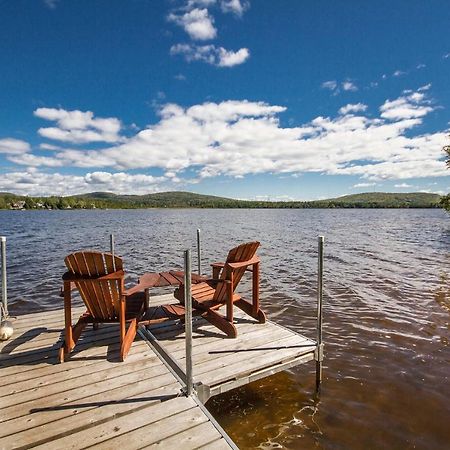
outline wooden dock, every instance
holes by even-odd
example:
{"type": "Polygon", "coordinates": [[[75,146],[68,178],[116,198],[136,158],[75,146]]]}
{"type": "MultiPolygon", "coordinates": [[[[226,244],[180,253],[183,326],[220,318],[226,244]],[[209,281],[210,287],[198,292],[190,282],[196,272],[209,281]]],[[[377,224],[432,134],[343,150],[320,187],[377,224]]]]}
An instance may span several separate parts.
{"type": "MultiPolygon", "coordinates": [[[[57,364],[58,349],[62,339],[64,314],[62,309],[21,316],[14,321],[14,336],[8,341],[0,343],[0,449],[24,448],[77,449],[92,447],[110,449],[121,445],[128,449],[153,447],[166,448],[237,448],[196,396],[187,397],[182,393],[183,385],[177,370],[184,370],[185,354],[184,326],[179,323],[169,322],[141,331],[141,338],[134,343],[125,362],[119,362],[119,334],[117,325],[103,325],[95,332],[90,326],[82,335],[68,362],[57,364]]],[[[193,357],[195,382],[202,400],[293,366],[314,360],[315,342],[273,323],[259,324],[239,314],[236,319],[239,338],[229,340],[215,328],[201,318],[194,322],[193,357]]],[[[167,303],[174,300],[171,295],[152,298],[152,303],[167,303]]],[[[74,319],[85,308],[73,308],[74,319]]]]}

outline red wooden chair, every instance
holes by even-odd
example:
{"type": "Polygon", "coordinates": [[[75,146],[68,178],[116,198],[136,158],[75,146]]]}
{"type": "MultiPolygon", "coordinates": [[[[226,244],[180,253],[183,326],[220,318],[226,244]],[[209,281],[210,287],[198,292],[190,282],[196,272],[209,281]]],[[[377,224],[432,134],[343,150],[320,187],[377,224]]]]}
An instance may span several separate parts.
{"type": "MultiPolygon", "coordinates": [[[[236,306],[261,323],[267,321],[264,313],[259,307],[259,268],[260,260],[256,253],[260,243],[255,241],[237,246],[229,251],[226,262],[211,264],[213,270],[212,279],[191,286],[193,307],[195,311],[230,337],[237,337],[237,331],[233,321],[233,306],[236,306]],[[250,303],[235,292],[238,285],[246,271],[252,271],[252,302],[250,303]],[[224,305],[226,308],[226,314],[224,317],[216,311],[224,305]]],[[[184,289],[182,285],[173,295],[184,304],[184,289]]]]}
{"type": "Polygon", "coordinates": [[[64,259],[68,270],[63,276],[63,285],[65,320],[65,339],[59,353],[59,358],[62,363],[73,349],[83,330],[88,323],[92,323],[96,329],[99,323],[120,323],[120,356],[121,362],[125,359],[136,335],[138,324],[145,311],[145,296],[142,292],[128,295],[124,288],[124,275],[122,259],[109,253],[104,253],[93,251],[81,251],[69,255],[64,259]],[[88,311],[81,315],[76,324],[72,327],[71,308],[71,290],[74,283],[88,311]]]}

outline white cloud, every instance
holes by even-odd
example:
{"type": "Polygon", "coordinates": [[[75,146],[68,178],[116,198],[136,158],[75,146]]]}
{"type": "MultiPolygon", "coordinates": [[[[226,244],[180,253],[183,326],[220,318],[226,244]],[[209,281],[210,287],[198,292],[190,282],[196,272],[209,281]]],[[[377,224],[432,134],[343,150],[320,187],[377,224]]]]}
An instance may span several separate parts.
{"type": "Polygon", "coordinates": [[[216,2],[216,0],[188,0],[188,1],[184,9],[187,10],[191,10],[197,7],[203,8],[213,6],[216,2]]]}
{"type": "Polygon", "coordinates": [[[250,5],[248,1],[244,0],[221,0],[221,8],[224,13],[232,13],[239,17],[242,17],[243,13],[248,9],[250,5]]]}
{"type": "Polygon", "coordinates": [[[344,91],[357,91],[358,87],[351,81],[350,80],[346,80],[340,83],[338,81],[334,80],[330,80],[322,83],[321,86],[323,89],[327,89],[333,92],[333,95],[337,95],[341,92],[341,88],[344,91]]]}
{"type": "Polygon", "coordinates": [[[352,186],[354,188],[360,188],[376,186],[376,183],[368,182],[361,182],[363,183],[358,183],[352,186]]]}
{"type": "Polygon", "coordinates": [[[163,185],[168,180],[164,177],[154,177],[150,175],[132,175],[125,173],[94,172],[84,175],[68,175],[57,173],[50,174],[31,168],[24,171],[8,173],[0,178],[0,190],[18,193],[24,195],[72,195],[96,191],[103,191],[127,194],[142,194],[160,191],[163,186],[166,189],[170,189],[172,185],[163,185]]]}
{"type": "Polygon", "coordinates": [[[421,69],[426,68],[426,64],[420,63],[416,66],[416,69],[420,70],[421,69]]]}
{"type": "Polygon", "coordinates": [[[446,53],[442,55],[443,60],[444,59],[446,59],[450,58],[450,53],[446,53]]]}
{"type": "Polygon", "coordinates": [[[342,89],[345,91],[357,91],[358,89],[358,87],[352,82],[348,80],[347,80],[342,83],[342,89]]]}
{"type": "Polygon", "coordinates": [[[418,89],[419,92],[427,91],[431,88],[432,84],[433,83],[429,83],[423,86],[418,89]]]}
{"type": "Polygon", "coordinates": [[[393,74],[394,77],[399,77],[406,74],[406,72],[401,70],[396,70],[393,74]]]}
{"type": "Polygon", "coordinates": [[[215,38],[217,34],[217,29],[213,26],[214,19],[209,13],[207,9],[195,8],[185,13],[180,15],[173,13],[169,13],[168,20],[175,23],[183,28],[193,40],[207,40],[215,38]]]}
{"type": "Polygon", "coordinates": [[[0,140],[0,154],[19,155],[27,152],[30,150],[30,146],[28,142],[21,140],[13,138],[4,138],[0,140]]]}
{"type": "Polygon", "coordinates": [[[399,184],[395,184],[394,187],[397,188],[413,188],[413,185],[411,185],[406,183],[403,183],[399,184]]]}
{"type": "Polygon", "coordinates": [[[11,156],[8,157],[8,160],[17,164],[24,165],[30,167],[48,166],[49,167],[60,167],[64,165],[64,161],[63,160],[52,157],[41,156],[28,153],[23,154],[11,156]]]}
{"type": "Polygon", "coordinates": [[[322,83],[322,88],[331,90],[332,91],[336,89],[338,84],[337,85],[337,81],[333,80],[329,80],[322,83]]]}
{"type": "MultiPolygon", "coordinates": [[[[342,106],[341,110],[353,112],[333,117],[317,117],[307,123],[289,127],[282,126],[278,116],[285,111],[285,107],[262,102],[238,101],[209,102],[185,108],[176,104],[166,104],[159,111],[160,119],[121,143],[107,148],[92,150],[56,150],[51,156],[17,155],[14,161],[25,166],[31,165],[77,167],[89,169],[94,172],[108,168],[115,171],[142,170],[149,168],[161,168],[166,174],[165,179],[180,182],[185,171],[194,172],[199,179],[224,175],[235,177],[261,173],[281,174],[299,174],[313,172],[334,175],[355,175],[363,178],[364,183],[384,179],[406,180],[412,178],[449,176],[442,149],[447,141],[446,131],[414,135],[414,128],[421,124],[428,110],[418,115],[416,110],[423,104],[429,109],[425,92],[416,91],[401,97],[401,112],[395,100],[384,102],[380,117],[366,117],[361,105],[342,106]]],[[[113,187],[114,178],[102,175],[88,178],[83,183],[107,178],[113,187]]]]}
{"type": "Polygon", "coordinates": [[[227,50],[222,47],[217,47],[213,45],[208,45],[200,46],[188,44],[177,44],[171,47],[170,52],[173,56],[178,54],[183,55],[188,62],[195,61],[201,61],[219,67],[232,67],[244,63],[249,58],[250,54],[249,50],[246,48],[242,48],[235,52],[231,50],[227,50]]]}
{"type": "Polygon", "coordinates": [[[235,52],[219,47],[219,58],[218,65],[221,67],[231,67],[237,65],[239,65],[243,63],[249,58],[250,54],[249,50],[246,48],[242,48],[235,52]]]}
{"type": "Polygon", "coordinates": [[[75,143],[102,142],[106,142],[113,143],[121,141],[119,134],[121,127],[121,122],[116,118],[94,118],[93,112],[89,111],[81,111],[77,110],[69,111],[63,109],[47,108],[39,108],[34,111],[34,116],[47,120],[57,122],[57,127],[40,128],[38,132],[41,136],[49,139],[75,143]]]}
{"type": "Polygon", "coordinates": [[[394,120],[418,118],[422,117],[434,110],[428,103],[423,92],[414,92],[406,96],[402,96],[394,100],[388,100],[380,107],[381,117],[387,119],[394,120]]]}
{"type": "Polygon", "coordinates": [[[348,104],[344,106],[339,109],[339,114],[344,115],[351,113],[362,112],[367,110],[367,105],[360,103],[356,103],[358,104],[348,104]]]}

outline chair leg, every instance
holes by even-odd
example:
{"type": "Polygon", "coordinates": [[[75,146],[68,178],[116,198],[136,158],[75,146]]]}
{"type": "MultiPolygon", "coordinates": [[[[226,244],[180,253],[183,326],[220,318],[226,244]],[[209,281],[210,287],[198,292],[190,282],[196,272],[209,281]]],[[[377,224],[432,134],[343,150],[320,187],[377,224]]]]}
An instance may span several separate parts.
{"type": "Polygon", "coordinates": [[[66,336],[59,350],[58,359],[60,363],[63,363],[75,346],[84,328],[86,327],[87,323],[83,318],[80,318],[77,323],[73,326],[70,325],[70,329],[66,328],[66,336]]]}
{"type": "Polygon", "coordinates": [[[212,310],[209,310],[204,313],[200,315],[217,328],[224,332],[228,337],[233,338],[237,338],[237,330],[234,324],[230,322],[224,317],[212,310]]]}
{"type": "Polygon", "coordinates": [[[265,323],[266,321],[266,316],[264,312],[260,309],[258,309],[255,313],[255,309],[253,305],[249,302],[241,298],[241,299],[238,300],[234,302],[234,305],[239,308],[247,314],[255,319],[260,323],[265,323]]]}
{"type": "Polygon", "coordinates": [[[132,319],[130,323],[127,331],[121,343],[120,358],[122,362],[124,361],[126,357],[135,338],[137,330],[137,319],[132,319]]]}

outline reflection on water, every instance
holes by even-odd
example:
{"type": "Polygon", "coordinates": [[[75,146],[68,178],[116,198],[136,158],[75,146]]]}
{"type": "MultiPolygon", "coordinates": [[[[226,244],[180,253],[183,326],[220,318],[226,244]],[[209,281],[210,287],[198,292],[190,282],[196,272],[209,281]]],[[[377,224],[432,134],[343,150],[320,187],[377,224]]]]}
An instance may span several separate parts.
{"type": "Polygon", "coordinates": [[[314,394],[314,364],[308,364],[254,383],[210,400],[207,405],[240,448],[324,448],[331,449],[403,448],[439,449],[448,447],[450,440],[449,368],[450,358],[450,218],[441,210],[140,210],[136,211],[0,211],[0,234],[8,235],[9,277],[11,312],[51,309],[62,304],[58,295],[64,255],[83,248],[108,249],[108,233],[116,234],[116,252],[124,256],[127,271],[132,279],[142,272],[181,267],[182,249],[195,247],[195,229],[202,228],[204,261],[221,260],[232,245],[248,240],[260,240],[262,264],[261,285],[262,304],[269,317],[294,330],[315,338],[316,244],[319,233],[326,236],[324,337],[326,344],[323,387],[319,399],[314,394]]]}

